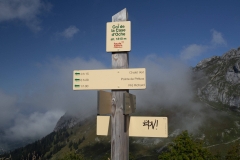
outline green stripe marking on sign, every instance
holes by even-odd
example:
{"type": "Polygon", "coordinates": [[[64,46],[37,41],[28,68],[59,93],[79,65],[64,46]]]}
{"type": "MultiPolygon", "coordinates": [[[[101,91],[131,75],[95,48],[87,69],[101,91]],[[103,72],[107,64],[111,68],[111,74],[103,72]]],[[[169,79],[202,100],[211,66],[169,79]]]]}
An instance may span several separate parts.
{"type": "Polygon", "coordinates": [[[80,81],[80,79],[75,79],[75,81],[80,81]]]}
{"type": "Polygon", "coordinates": [[[75,85],[75,87],[80,87],[80,85],[75,85]]]}
{"type": "Polygon", "coordinates": [[[75,75],[80,75],[80,73],[79,72],[75,72],[75,75]]]}

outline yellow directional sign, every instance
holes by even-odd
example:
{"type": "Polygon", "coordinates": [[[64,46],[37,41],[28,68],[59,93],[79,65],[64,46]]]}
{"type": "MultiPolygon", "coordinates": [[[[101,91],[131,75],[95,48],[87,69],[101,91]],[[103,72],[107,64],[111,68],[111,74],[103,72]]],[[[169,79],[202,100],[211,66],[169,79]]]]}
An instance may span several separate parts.
{"type": "Polygon", "coordinates": [[[129,69],[121,69],[91,70],[74,70],[73,75],[73,90],[94,90],[115,89],[145,89],[146,87],[146,69],[144,68],[134,68],[129,69]]]}
{"type": "MultiPolygon", "coordinates": [[[[134,116],[130,116],[129,132],[129,136],[134,137],[168,137],[168,118],[166,117],[150,117],[134,116]]],[[[97,135],[100,135],[105,136],[110,135],[110,116],[97,116],[97,135]]]]}

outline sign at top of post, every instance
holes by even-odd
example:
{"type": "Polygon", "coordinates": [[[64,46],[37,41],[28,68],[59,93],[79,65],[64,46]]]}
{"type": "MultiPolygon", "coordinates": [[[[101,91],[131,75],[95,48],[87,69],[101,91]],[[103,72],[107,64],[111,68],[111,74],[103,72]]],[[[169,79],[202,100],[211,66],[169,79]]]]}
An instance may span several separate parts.
{"type": "Polygon", "coordinates": [[[131,22],[129,21],[123,21],[121,22],[109,22],[107,23],[106,32],[106,51],[109,52],[115,52],[130,51],[131,49],[131,22]]]}

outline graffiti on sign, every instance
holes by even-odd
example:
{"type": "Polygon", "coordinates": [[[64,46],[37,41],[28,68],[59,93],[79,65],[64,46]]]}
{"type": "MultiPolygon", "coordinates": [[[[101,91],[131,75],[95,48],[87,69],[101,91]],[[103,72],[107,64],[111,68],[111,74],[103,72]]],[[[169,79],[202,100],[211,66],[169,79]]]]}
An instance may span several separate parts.
{"type": "Polygon", "coordinates": [[[143,125],[143,126],[147,126],[149,131],[149,127],[152,127],[153,130],[156,126],[156,130],[157,130],[158,124],[158,120],[153,121],[155,122],[148,120],[144,120],[143,125]]]}
{"type": "MultiPolygon", "coordinates": [[[[129,136],[132,137],[168,137],[168,126],[167,117],[150,117],[134,116],[130,116],[129,129],[129,136]]],[[[110,126],[110,115],[106,122],[104,122],[98,121],[97,126],[97,134],[100,135],[110,135],[111,133],[111,129],[109,128],[110,126]],[[101,134],[100,132],[101,130],[101,134]]],[[[98,116],[99,120],[106,118],[107,118],[107,116],[102,116],[98,116]]]]}

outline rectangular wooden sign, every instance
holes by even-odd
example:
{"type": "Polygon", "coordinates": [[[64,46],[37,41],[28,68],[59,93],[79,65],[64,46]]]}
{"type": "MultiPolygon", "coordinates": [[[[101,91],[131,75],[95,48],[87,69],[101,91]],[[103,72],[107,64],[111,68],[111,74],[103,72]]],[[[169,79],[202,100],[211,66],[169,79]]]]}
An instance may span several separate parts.
{"type": "Polygon", "coordinates": [[[112,93],[110,92],[102,91],[98,91],[98,103],[97,114],[111,114],[112,100],[112,93]]]}
{"type": "MultiPolygon", "coordinates": [[[[102,91],[98,91],[98,107],[97,114],[111,114],[112,100],[112,93],[110,92],[102,91]]],[[[127,114],[134,113],[136,109],[136,96],[132,94],[128,93],[124,93],[123,104],[123,114],[127,114]]]]}
{"type": "MultiPolygon", "coordinates": [[[[168,121],[167,117],[150,117],[134,116],[130,116],[129,132],[129,136],[134,137],[168,137],[168,121]]],[[[106,136],[111,134],[110,131],[111,130],[110,125],[110,116],[97,116],[97,135],[99,135],[106,136]]]]}
{"type": "Polygon", "coordinates": [[[168,137],[168,128],[167,117],[141,117],[136,116],[132,117],[131,115],[130,119],[129,130],[129,136],[136,137],[168,137]]]}
{"type": "Polygon", "coordinates": [[[73,90],[94,90],[115,89],[145,89],[146,87],[146,69],[144,68],[136,68],[132,69],[121,69],[91,70],[74,70],[73,73],[73,90]]]}
{"type": "Polygon", "coordinates": [[[131,22],[129,21],[124,21],[120,22],[108,22],[106,26],[106,51],[109,52],[115,52],[130,51],[131,49],[131,22]]]}
{"type": "Polygon", "coordinates": [[[136,109],[136,96],[132,94],[128,93],[124,93],[123,104],[123,114],[127,114],[134,113],[136,109]]]}
{"type": "Polygon", "coordinates": [[[97,126],[96,133],[97,131],[97,135],[109,135],[111,134],[110,125],[111,127],[110,122],[110,116],[97,116],[97,124],[100,124],[95,126],[97,126]]]}

